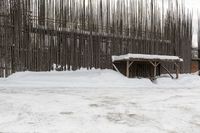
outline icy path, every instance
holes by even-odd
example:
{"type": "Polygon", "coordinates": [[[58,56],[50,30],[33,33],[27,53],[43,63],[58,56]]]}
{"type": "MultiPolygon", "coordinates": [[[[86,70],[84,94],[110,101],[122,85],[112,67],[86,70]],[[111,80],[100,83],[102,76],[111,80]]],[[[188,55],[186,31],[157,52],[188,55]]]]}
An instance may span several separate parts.
{"type": "Polygon", "coordinates": [[[103,88],[95,88],[91,89],[83,88],[34,88],[30,89],[20,88],[8,88],[0,87],[0,132],[3,133],[200,133],[200,88],[187,89],[185,88],[179,89],[145,89],[103,88]]]}

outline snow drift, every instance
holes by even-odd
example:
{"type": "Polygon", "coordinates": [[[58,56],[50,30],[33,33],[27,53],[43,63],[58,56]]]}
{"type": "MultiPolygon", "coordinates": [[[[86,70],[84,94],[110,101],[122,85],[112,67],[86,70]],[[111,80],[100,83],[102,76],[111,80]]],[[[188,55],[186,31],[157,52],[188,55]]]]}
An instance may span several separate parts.
{"type": "Polygon", "coordinates": [[[174,80],[165,76],[159,77],[157,81],[153,83],[147,79],[129,79],[114,71],[110,70],[81,70],[73,72],[23,72],[14,74],[6,79],[0,79],[0,132],[3,133],[199,133],[200,129],[200,97],[200,80],[199,76],[190,74],[180,75],[180,79],[174,80]]]}
{"type": "Polygon", "coordinates": [[[159,77],[156,82],[152,83],[149,79],[142,78],[144,79],[136,79],[138,78],[131,79],[127,78],[121,74],[112,70],[98,70],[94,69],[92,70],[80,69],[82,70],[75,71],[55,72],[57,71],[47,72],[22,72],[16,73],[12,75],[6,79],[0,79],[0,87],[7,87],[5,86],[12,87],[66,87],[96,87],[94,88],[108,87],[123,88],[121,87],[142,88],[149,88],[156,87],[158,88],[177,87],[175,88],[185,86],[191,88],[196,87],[200,87],[200,77],[196,75],[192,75],[188,74],[180,75],[180,79],[171,79],[170,77],[166,76],[159,77]]]}

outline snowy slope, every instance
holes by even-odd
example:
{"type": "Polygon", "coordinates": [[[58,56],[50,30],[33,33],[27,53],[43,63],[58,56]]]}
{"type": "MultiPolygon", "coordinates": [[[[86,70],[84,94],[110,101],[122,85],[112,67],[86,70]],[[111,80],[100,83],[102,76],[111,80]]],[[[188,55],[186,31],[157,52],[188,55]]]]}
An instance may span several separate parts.
{"type": "Polygon", "coordinates": [[[87,70],[83,69],[81,70],[76,71],[56,72],[24,72],[18,73],[11,75],[8,79],[4,80],[0,80],[0,86],[4,87],[6,86],[10,86],[18,87],[16,86],[23,87],[21,86],[32,87],[61,87],[134,87],[143,87],[148,86],[153,84],[147,79],[141,79],[143,80],[135,79],[129,79],[118,73],[114,71],[110,70],[87,70]]]}
{"type": "Polygon", "coordinates": [[[199,87],[200,85],[200,77],[196,75],[192,75],[188,74],[180,75],[180,79],[176,80],[177,79],[173,79],[173,80],[169,77],[164,76],[159,78],[158,79],[155,83],[153,83],[148,79],[129,79],[118,73],[112,70],[87,70],[83,69],[81,70],[76,71],[56,72],[23,72],[17,73],[12,75],[6,79],[0,79],[0,87],[87,87],[93,87],[97,88],[106,87],[113,87],[118,88],[122,87],[137,88],[143,87],[144,88],[163,88],[182,87],[182,86],[191,88],[194,87],[199,87]]]}

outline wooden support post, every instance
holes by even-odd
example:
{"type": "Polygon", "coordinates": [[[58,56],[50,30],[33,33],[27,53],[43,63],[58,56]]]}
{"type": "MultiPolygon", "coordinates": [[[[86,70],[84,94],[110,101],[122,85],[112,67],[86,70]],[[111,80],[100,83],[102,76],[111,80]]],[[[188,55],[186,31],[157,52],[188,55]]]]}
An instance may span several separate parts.
{"type": "Polygon", "coordinates": [[[130,73],[129,72],[130,65],[129,67],[130,63],[130,61],[127,61],[126,74],[127,77],[129,78],[130,73]]]}
{"type": "Polygon", "coordinates": [[[120,72],[114,63],[112,64],[115,70],[120,73],[120,72]]]}
{"type": "Polygon", "coordinates": [[[155,80],[157,75],[157,66],[161,63],[157,62],[154,62],[154,64],[151,60],[150,62],[153,66],[154,67],[154,71],[153,80],[155,80]]]}
{"type": "Polygon", "coordinates": [[[180,78],[179,77],[179,66],[176,62],[175,64],[176,68],[176,79],[180,78]]]}
{"type": "Polygon", "coordinates": [[[157,71],[157,67],[158,66],[154,65],[154,79],[156,79],[157,71]]]}
{"type": "Polygon", "coordinates": [[[134,61],[133,61],[129,64],[129,68],[133,65],[134,61]]]}
{"type": "Polygon", "coordinates": [[[166,69],[166,71],[170,76],[173,80],[175,78],[173,76],[167,68],[161,65],[161,66],[165,71],[166,69]]]}
{"type": "MultiPolygon", "coordinates": [[[[130,68],[134,62],[133,60],[130,64],[130,61],[125,62],[127,63],[126,70],[126,75],[129,79],[130,75],[130,68]]],[[[112,64],[114,68],[117,72],[121,73],[114,63],[112,63],[112,64]]]]}
{"type": "Polygon", "coordinates": [[[3,69],[3,78],[6,78],[6,69],[3,69]]]}
{"type": "Polygon", "coordinates": [[[4,61],[3,68],[3,78],[6,78],[6,66],[4,61]]]}

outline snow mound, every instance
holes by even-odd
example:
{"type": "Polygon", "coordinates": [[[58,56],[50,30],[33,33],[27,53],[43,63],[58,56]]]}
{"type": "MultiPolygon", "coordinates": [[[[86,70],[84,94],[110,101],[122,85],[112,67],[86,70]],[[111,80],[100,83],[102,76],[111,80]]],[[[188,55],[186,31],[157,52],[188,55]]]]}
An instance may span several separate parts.
{"type": "Polygon", "coordinates": [[[56,71],[50,72],[19,72],[14,74],[7,78],[5,82],[3,83],[7,82],[6,85],[2,83],[1,82],[0,86],[20,86],[18,87],[24,86],[29,87],[27,86],[34,87],[42,87],[40,86],[47,87],[141,87],[154,86],[150,80],[148,79],[129,79],[124,76],[123,75],[112,70],[100,70],[96,69],[92,70],[87,70],[84,69],[76,71],[54,72],[56,71]]]}
{"type": "Polygon", "coordinates": [[[157,79],[156,84],[160,87],[164,88],[169,87],[184,87],[191,88],[200,87],[200,77],[198,75],[186,74],[181,74],[179,79],[172,79],[168,77],[161,77],[157,79]]]}
{"type": "Polygon", "coordinates": [[[172,79],[168,76],[164,75],[160,77],[154,82],[153,83],[148,79],[142,78],[144,79],[139,79],[135,78],[131,79],[127,78],[121,74],[115,71],[111,70],[105,70],[95,69],[91,70],[81,69],[82,70],[75,71],[55,72],[57,71],[47,72],[19,72],[12,75],[6,79],[0,79],[0,87],[50,87],[54,88],[55,87],[59,87],[86,88],[121,88],[127,87],[130,88],[156,88],[160,89],[167,88],[180,88],[184,87],[191,88],[200,88],[200,78],[198,75],[186,74],[182,74],[179,79],[172,79]]]}

